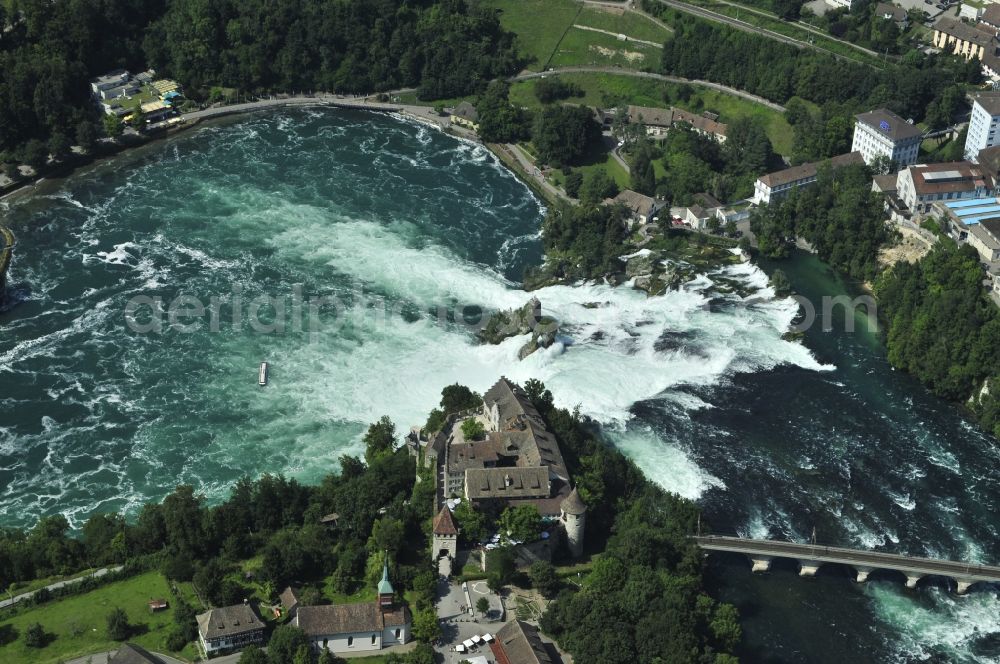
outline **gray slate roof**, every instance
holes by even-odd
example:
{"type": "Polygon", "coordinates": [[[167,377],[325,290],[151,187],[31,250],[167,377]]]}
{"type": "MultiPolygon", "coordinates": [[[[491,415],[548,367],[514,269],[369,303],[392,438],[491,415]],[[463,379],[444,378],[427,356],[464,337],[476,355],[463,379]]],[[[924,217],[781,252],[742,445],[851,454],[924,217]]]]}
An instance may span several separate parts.
{"type": "Polygon", "coordinates": [[[618,193],[611,201],[625,205],[632,213],[647,216],[652,213],[656,206],[656,202],[653,198],[629,189],[625,189],[618,193]]]}
{"type": "Polygon", "coordinates": [[[981,23],[994,27],[1000,27],[1000,5],[993,3],[989,3],[983,12],[980,18],[981,23]]]}
{"type": "Polygon", "coordinates": [[[496,633],[496,642],[512,664],[554,664],[539,636],[537,628],[521,620],[515,620],[508,623],[496,633]]]}
{"type": "Polygon", "coordinates": [[[129,643],[124,643],[113,656],[109,658],[108,664],[164,664],[163,660],[137,645],[129,643]]]}
{"type": "Polygon", "coordinates": [[[551,474],[564,482],[569,482],[569,474],[557,442],[553,434],[548,431],[539,414],[522,388],[503,377],[483,396],[484,403],[488,409],[497,405],[504,453],[518,456],[517,467],[548,465],[551,474]]]}
{"type": "Polygon", "coordinates": [[[884,2],[879,2],[876,6],[875,15],[883,18],[887,17],[894,21],[899,22],[905,21],[907,17],[906,10],[901,7],[884,2]]]}
{"type": "Polygon", "coordinates": [[[985,29],[980,29],[949,17],[942,17],[937,20],[933,27],[936,30],[944,33],[963,41],[967,41],[989,50],[994,41],[995,36],[985,29]]]}
{"type": "Polygon", "coordinates": [[[915,126],[908,123],[902,118],[887,109],[878,109],[866,113],[855,115],[857,121],[866,124],[881,133],[887,135],[893,142],[922,136],[922,130],[915,126]],[[883,120],[889,126],[888,131],[882,128],[883,120]]]}
{"type": "MultiPolygon", "coordinates": [[[[824,162],[809,162],[764,175],[758,179],[767,186],[773,188],[799,181],[817,177],[819,165],[824,162]]],[[[853,152],[842,155],[837,155],[829,160],[831,167],[835,169],[844,166],[863,163],[863,159],[860,152],[853,152]]]]}
{"type": "Polygon", "coordinates": [[[455,107],[453,114],[466,119],[471,122],[478,122],[478,113],[476,108],[470,103],[466,101],[463,101],[455,107]]]}
{"type": "Polygon", "coordinates": [[[550,491],[549,468],[544,466],[538,467],[484,468],[470,469],[466,470],[467,494],[470,500],[489,498],[509,499],[514,498],[547,497],[550,491]]]}
{"type": "Polygon", "coordinates": [[[295,624],[312,637],[363,632],[381,632],[386,625],[393,627],[411,623],[407,607],[400,607],[390,611],[382,611],[376,601],[363,603],[298,607],[295,624]]]}
{"type": "Polygon", "coordinates": [[[574,488],[567,498],[561,503],[561,509],[572,515],[581,515],[585,513],[587,508],[580,497],[576,488],[574,488]]]}
{"type": "Polygon", "coordinates": [[[636,123],[641,121],[648,126],[655,126],[668,127],[672,125],[673,121],[673,114],[672,109],[668,109],[651,107],[646,107],[630,105],[628,108],[628,118],[630,122],[636,123]]]}
{"type": "Polygon", "coordinates": [[[231,606],[211,609],[197,616],[197,621],[200,633],[207,639],[215,639],[263,629],[264,625],[259,617],[251,606],[247,604],[240,604],[231,606]]]}
{"type": "Polygon", "coordinates": [[[283,607],[286,611],[290,611],[299,604],[298,594],[300,590],[289,586],[281,593],[279,598],[283,607]]]}
{"type": "Polygon", "coordinates": [[[983,107],[990,115],[995,116],[1000,115],[1000,92],[992,92],[984,92],[976,93],[973,97],[976,103],[983,107]]]}

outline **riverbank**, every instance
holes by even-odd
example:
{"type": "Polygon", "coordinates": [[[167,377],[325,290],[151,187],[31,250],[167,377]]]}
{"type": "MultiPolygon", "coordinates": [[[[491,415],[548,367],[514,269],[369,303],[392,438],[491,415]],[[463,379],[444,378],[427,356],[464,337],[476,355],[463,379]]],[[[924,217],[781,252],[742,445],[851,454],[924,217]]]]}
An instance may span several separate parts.
{"type": "Polygon", "coordinates": [[[86,167],[119,157],[124,153],[179,134],[199,126],[206,121],[237,115],[249,114],[268,109],[319,106],[398,114],[414,121],[430,125],[463,138],[480,142],[474,133],[452,125],[448,116],[441,116],[430,107],[377,101],[369,97],[349,97],[341,95],[317,94],[318,95],[283,96],[203,109],[178,116],[175,120],[142,134],[132,134],[101,143],[103,149],[74,157],[30,178],[16,182],[0,195],[0,200],[10,199],[33,193],[39,184],[52,179],[63,179],[86,167]]]}

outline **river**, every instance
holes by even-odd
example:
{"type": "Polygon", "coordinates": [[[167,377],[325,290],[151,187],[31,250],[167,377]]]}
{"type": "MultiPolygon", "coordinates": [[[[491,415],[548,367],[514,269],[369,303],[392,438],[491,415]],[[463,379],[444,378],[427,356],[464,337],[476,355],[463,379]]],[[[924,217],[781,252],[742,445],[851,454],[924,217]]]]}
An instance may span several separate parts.
{"type": "MultiPolygon", "coordinates": [[[[216,501],[240,475],[279,471],[309,482],[336,468],[339,455],[359,452],[366,424],[387,413],[401,429],[421,423],[444,386],[458,381],[483,392],[501,373],[515,380],[542,378],[562,406],[579,408],[602,423],[609,437],[661,485],[700,502],[713,529],[750,535],[807,539],[813,530],[826,542],[988,562],[995,560],[998,454],[991,441],[912,381],[888,368],[874,334],[809,329],[800,342],[782,339],[798,307],[771,294],[764,271],[751,265],[722,268],[660,298],[600,285],[558,286],[538,291],[545,312],[561,320],[563,335],[556,345],[518,362],[520,339],[479,347],[467,323],[478,308],[520,307],[529,296],[517,287],[524,269],[539,262],[541,204],[484,149],[396,117],[359,112],[297,109],[233,119],[200,128],[40,188],[34,196],[4,204],[4,216],[19,238],[0,329],[0,525],[28,525],[41,515],[62,512],[78,527],[93,511],[134,510],[145,500],[160,498],[178,483],[190,483],[216,501]],[[205,305],[210,311],[176,319],[152,314],[154,298],[178,312],[205,305]],[[722,279],[739,279],[756,294],[745,298],[715,289],[722,279]],[[273,370],[267,388],[256,385],[257,365],[266,359],[273,370]]],[[[809,582],[782,568],[764,577],[751,577],[746,560],[712,557],[708,581],[714,593],[738,603],[745,615],[749,661],[989,661],[998,654],[1000,602],[994,589],[957,598],[934,586],[909,592],[889,577],[858,587],[834,569],[809,582]]],[[[850,290],[821,264],[803,255],[783,266],[798,290],[813,299],[850,290]]]]}

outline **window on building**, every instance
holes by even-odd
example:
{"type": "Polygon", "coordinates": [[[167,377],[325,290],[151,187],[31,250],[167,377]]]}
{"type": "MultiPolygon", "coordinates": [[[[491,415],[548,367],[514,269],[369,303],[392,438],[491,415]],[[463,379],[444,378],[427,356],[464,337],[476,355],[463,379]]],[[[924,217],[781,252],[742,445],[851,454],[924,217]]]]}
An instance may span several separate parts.
{"type": "Polygon", "coordinates": [[[349,636],[347,640],[347,643],[348,647],[352,647],[353,645],[353,636],[349,636]]]}
{"type": "Polygon", "coordinates": [[[376,636],[377,635],[373,634],[371,636],[371,645],[375,645],[376,643],[376,636]]]}
{"type": "Polygon", "coordinates": [[[396,639],[399,639],[401,635],[401,629],[397,628],[394,633],[396,639]]]}

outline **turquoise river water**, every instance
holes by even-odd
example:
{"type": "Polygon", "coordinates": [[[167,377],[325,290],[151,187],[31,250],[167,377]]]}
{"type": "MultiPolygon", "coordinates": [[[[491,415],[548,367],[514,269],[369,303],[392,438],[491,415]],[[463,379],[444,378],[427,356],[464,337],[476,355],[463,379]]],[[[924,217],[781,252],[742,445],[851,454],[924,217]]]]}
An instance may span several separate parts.
{"type": "MultiPolygon", "coordinates": [[[[798,310],[792,301],[775,299],[759,266],[721,268],[659,298],[600,285],[546,288],[535,294],[564,327],[559,343],[518,362],[519,338],[497,346],[477,346],[468,322],[474,311],[523,305],[529,296],[518,288],[525,267],[539,263],[541,204],[484,149],[396,117],[343,111],[299,110],[257,115],[203,127],[57,182],[0,209],[20,240],[0,315],[0,525],[28,525],[41,515],[62,512],[78,527],[93,511],[131,510],[185,482],[218,500],[239,475],[281,472],[308,482],[334,469],[339,454],[358,452],[366,425],[386,413],[403,429],[423,421],[444,386],[457,381],[483,391],[502,373],[515,380],[541,377],[562,404],[599,419],[610,438],[662,486],[699,501],[715,530],[807,540],[814,528],[822,542],[997,563],[999,453],[993,442],[911,380],[889,368],[874,334],[810,329],[799,342],[782,339],[798,310]],[[154,300],[190,311],[201,301],[210,311],[173,320],[152,310],[154,300]],[[749,299],[714,291],[720,277],[740,280],[756,294],[749,299]],[[270,385],[257,387],[257,366],[266,359],[272,368],[270,385]]],[[[1000,599],[990,587],[960,598],[933,584],[909,592],[891,575],[857,586],[836,567],[807,582],[779,563],[769,576],[752,577],[746,560],[712,556],[708,580],[713,593],[739,604],[747,628],[746,661],[803,662],[989,662],[1000,658],[1000,599]]],[[[783,265],[799,291],[813,299],[850,290],[810,256],[783,265]]]]}

